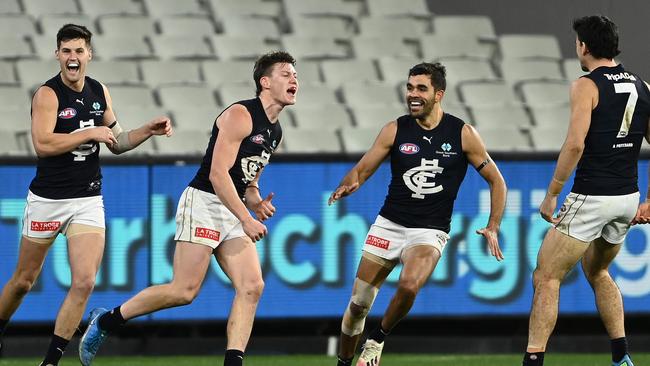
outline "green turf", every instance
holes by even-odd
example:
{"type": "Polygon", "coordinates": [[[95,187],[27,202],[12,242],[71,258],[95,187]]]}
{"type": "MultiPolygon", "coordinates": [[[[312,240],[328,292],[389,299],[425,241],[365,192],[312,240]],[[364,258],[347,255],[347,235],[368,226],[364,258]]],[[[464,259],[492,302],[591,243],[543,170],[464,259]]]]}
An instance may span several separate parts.
{"type": "MultiPolygon", "coordinates": [[[[517,366],[521,365],[522,355],[517,354],[499,355],[436,355],[386,354],[382,359],[381,366],[506,366],[510,365],[517,366]]],[[[93,366],[128,366],[132,365],[143,366],[217,366],[222,364],[222,357],[210,357],[183,356],[171,357],[100,357],[94,361],[93,366]]],[[[306,355],[296,355],[292,356],[246,356],[245,366],[335,366],[336,362],[334,358],[322,356],[306,355]]],[[[548,355],[545,359],[545,366],[610,366],[610,354],[563,354],[557,353],[548,355]]],[[[0,359],[0,366],[37,366],[41,359],[27,358],[14,358],[12,359],[0,359]]],[[[635,353],[634,360],[638,365],[650,365],[650,353],[635,353]]],[[[70,357],[65,357],[59,366],[79,365],[77,359],[70,357]]]]}

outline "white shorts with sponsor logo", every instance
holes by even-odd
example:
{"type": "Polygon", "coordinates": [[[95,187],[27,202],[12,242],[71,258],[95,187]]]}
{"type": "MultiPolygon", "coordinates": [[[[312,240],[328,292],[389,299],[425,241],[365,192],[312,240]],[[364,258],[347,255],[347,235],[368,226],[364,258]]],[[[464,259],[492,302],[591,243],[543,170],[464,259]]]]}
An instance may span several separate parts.
{"type": "Polygon", "coordinates": [[[214,249],[222,242],[239,237],[246,237],[240,222],[236,217],[219,199],[216,195],[196,189],[192,187],[187,187],[182,194],[178,204],[176,216],[176,229],[175,240],[196,243],[206,245],[214,249]]]}
{"type": "Polygon", "coordinates": [[[619,244],[623,242],[638,208],[640,196],[639,192],[626,195],[610,196],[599,196],[579,194],[571,192],[566,198],[559,214],[561,219],[559,223],[555,226],[557,230],[573,238],[586,242],[590,242],[601,236],[607,241],[613,244],[619,244]]]}
{"type": "Polygon", "coordinates": [[[29,191],[27,198],[27,204],[24,213],[22,235],[27,237],[40,238],[51,238],[61,232],[65,234],[70,224],[74,223],[103,228],[105,228],[105,222],[104,205],[102,196],[96,196],[79,198],[63,199],[49,199],[38,196],[29,191]]]}
{"type": "Polygon", "coordinates": [[[363,250],[388,260],[400,260],[403,252],[410,247],[420,245],[426,245],[433,246],[442,254],[445,246],[449,238],[448,234],[441,230],[422,228],[409,228],[395,223],[379,215],[367,234],[363,250]]]}

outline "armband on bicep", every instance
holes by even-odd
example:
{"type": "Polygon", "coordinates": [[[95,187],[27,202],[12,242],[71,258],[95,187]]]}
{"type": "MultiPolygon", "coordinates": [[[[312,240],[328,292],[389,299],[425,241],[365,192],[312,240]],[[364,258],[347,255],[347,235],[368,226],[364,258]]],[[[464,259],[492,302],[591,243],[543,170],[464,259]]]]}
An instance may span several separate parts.
{"type": "Polygon", "coordinates": [[[111,130],[117,141],[117,143],[112,146],[111,150],[117,154],[119,154],[133,149],[133,147],[129,140],[129,131],[125,131],[121,128],[120,124],[116,121],[115,121],[108,127],[112,129],[111,130]]]}
{"type": "Polygon", "coordinates": [[[486,166],[491,163],[491,160],[489,158],[484,161],[478,166],[476,167],[476,171],[478,172],[486,166]]]}

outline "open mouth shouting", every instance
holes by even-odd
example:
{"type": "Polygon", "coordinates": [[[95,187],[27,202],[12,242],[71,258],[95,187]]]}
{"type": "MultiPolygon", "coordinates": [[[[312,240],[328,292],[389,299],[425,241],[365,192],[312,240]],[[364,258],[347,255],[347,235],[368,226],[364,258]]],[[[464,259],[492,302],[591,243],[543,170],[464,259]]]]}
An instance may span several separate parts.
{"type": "Polygon", "coordinates": [[[297,88],[296,86],[292,86],[287,89],[287,93],[294,98],[297,92],[297,88]]]}
{"type": "Polygon", "coordinates": [[[66,70],[71,73],[77,73],[79,70],[80,66],[78,62],[69,62],[66,66],[66,70]]]}

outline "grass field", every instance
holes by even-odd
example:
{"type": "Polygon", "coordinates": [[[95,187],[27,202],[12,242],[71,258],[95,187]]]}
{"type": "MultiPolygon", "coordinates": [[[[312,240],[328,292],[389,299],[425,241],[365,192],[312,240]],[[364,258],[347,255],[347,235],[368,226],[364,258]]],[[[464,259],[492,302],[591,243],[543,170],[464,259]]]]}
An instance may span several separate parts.
{"type": "MultiPolygon", "coordinates": [[[[381,366],[494,366],[521,366],[522,356],[518,354],[496,355],[415,355],[407,354],[403,355],[387,354],[382,359],[381,366]]],[[[222,357],[211,357],[181,356],[179,357],[99,357],[92,365],[97,366],[172,366],[213,366],[222,364],[222,357]]],[[[336,360],[330,357],[309,355],[295,355],[291,356],[246,356],[245,366],[336,366],[336,360]]],[[[610,354],[561,354],[549,354],[545,359],[545,366],[611,366],[610,354]]],[[[42,360],[30,358],[16,358],[12,359],[0,359],[0,366],[36,366],[42,360]]],[[[638,353],[634,355],[634,360],[637,365],[650,365],[650,353],[638,353]]],[[[67,357],[61,361],[60,366],[79,365],[77,358],[67,357]]]]}

